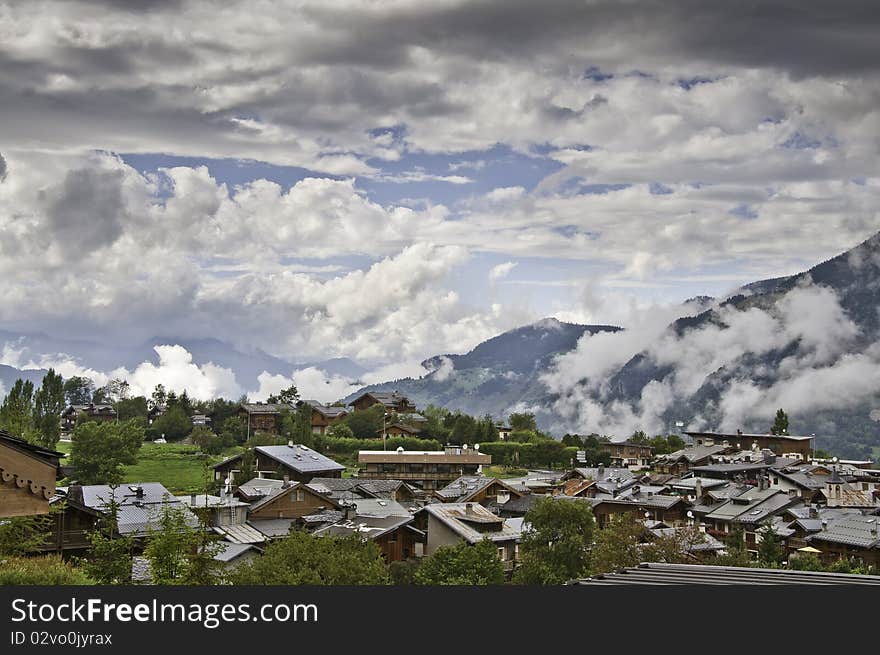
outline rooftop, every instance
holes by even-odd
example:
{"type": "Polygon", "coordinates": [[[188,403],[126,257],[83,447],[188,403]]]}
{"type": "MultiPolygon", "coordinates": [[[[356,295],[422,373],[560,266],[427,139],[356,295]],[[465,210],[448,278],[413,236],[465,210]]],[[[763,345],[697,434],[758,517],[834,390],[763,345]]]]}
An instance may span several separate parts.
{"type": "Polygon", "coordinates": [[[848,574],[739,567],[651,563],[643,563],[636,567],[631,567],[612,573],[598,575],[591,578],[576,580],[571,584],[648,584],[652,585],[665,584],[714,585],[779,585],[783,584],[814,585],[880,585],[880,576],[872,576],[848,574]]]}

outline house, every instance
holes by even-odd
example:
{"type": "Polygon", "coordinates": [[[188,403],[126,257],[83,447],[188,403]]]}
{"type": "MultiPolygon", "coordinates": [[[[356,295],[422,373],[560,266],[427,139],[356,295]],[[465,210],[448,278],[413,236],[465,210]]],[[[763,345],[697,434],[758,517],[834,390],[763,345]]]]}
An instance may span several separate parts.
{"type": "MultiPolygon", "coordinates": [[[[272,477],[282,480],[286,474],[291,481],[308,482],[315,477],[341,477],[344,466],[325,456],[303,445],[289,443],[285,446],[257,446],[253,449],[254,459],[253,467],[259,477],[272,477]]],[[[243,452],[213,466],[215,480],[223,480],[240,471],[243,452]]]]}
{"type": "Polygon", "coordinates": [[[498,549],[498,554],[506,571],[512,571],[518,560],[518,542],[522,533],[478,503],[438,503],[425,506],[416,513],[416,527],[426,533],[425,555],[431,556],[441,546],[455,545],[463,541],[472,545],[487,539],[492,541],[498,549]]]}
{"type": "Polygon", "coordinates": [[[348,404],[355,409],[353,411],[362,411],[368,409],[374,405],[379,404],[383,405],[387,413],[407,414],[416,412],[416,407],[407,397],[395,391],[390,392],[380,391],[364,392],[348,404]]]}
{"type": "Polygon", "coordinates": [[[399,422],[393,422],[377,432],[378,437],[417,437],[421,433],[421,429],[399,422]]]}
{"type": "Polygon", "coordinates": [[[195,414],[191,416],[191,422],[194,427],[198,427],[201,426],[206,427],[210,427],[212,421],[210,417],[206,415],[202,414],[195,414]]]}
{"type": "Polygon", "coordinates": [[[193,494],[175,497],[203,520],[208,526],[215,527],[241,525],[246,522],[249,504],[235,497],[225,493],[220,496],[205,494],[193,494]]]}
{"type": "Polygon", "coordinates": [[[512,431],[511,427],[505,424],[497,424],[496,428],[498,432],[498,439],[501,441],[505,441],[509,438],[512,431]]]}
{"type": "Polygon", "coordinates": [[[362,480],[355,478],[314,478],[307,484],[313,489],[326,496],[338,501],[365,498],[382,498],[408,504],[414,503],[416,499],[416,492],[414,488],[399,480],[362,480]]]}
{"type": "Polygon", "coordinates": [[[746,547],[754,552],[757,548],[757,533],[763,523],[775,516],[780,515],[791,506],[801,503],[796,496],[771,488],[750,487],[749,489],[712,509],[703,519],[709,533],[722,538],[738,528],[742,529],[745,536],[746,547]]]}
{"type": "Polygon", "coordinates": [[[434,491],[434,497],[443,502],[453,502],[457,503],[476,502],[485,506],[490,505],[502,505],[512,499],[521,497],[525,493],[514,488],[497,478],[491,478],[476,475],[472,476],[462,476],[443,488],[434,491]]]}
{"type": "Polygon", "coordinates": [[[880,493],[876,490],[864,490],[857,484],[851,484],[841,476],[836,466],[832,471],[831,475],[826,477],[824,487],[820,493],[825,497],[825,504],[831,507],[850,507],[872,509],[880,506],[880,493]]]}
{"type": "Polygon", "coordinates": [[[603,451],[609,453],[611,458],[610,465],[616,467],[627,468],[636,470],[649,468],[653,459],[653,450],[649,445],[631,442],[632,441],[624,441],[622,442],[613,442],[603,443],[601,447],[603,451]]]}
{"type": "Polygon", "coordinates": [[[729,452],[733,450],[729,442],[716,444],[711,439],[709,443],[690,444],[675,452],[658,456],[654,463],[654,469],[659,473],[675,475],[680,476],[690,471],[692,467],[711,464],[713,457],[729,452]]]}
{"type": "Polygon", "coordinates": [[[304,483],[293,481],[286,481],[250,506],[248,517],[249,521],[257,521],[263,519],[296,519],[322,509],[338,509],[342,506],[336,501],[319,493],[304,483]]]}
{"type": "Polygon", "coordinates": [[[242,403],[239,408],[238,415],[246,424],[248,436],[256,432],[264,432],[277,435],[280,431],[282,411],[295,411],[296,406],[283,403],[260,403],[242,403]]]}
{"type": "Polygon", "coordinates": [[[61,426],[63,431],[71,431],[76,425],[77,419],[82,413],[91,420],[103,422],[114,421],[117,419],[117,413],[114,407],[110,404],[100,404],[90,403],[88,404],[80,404],[70,405],[65,408],[61,415],[61,426]]]}
{"type": "Polygon", "coordinates": [[[707,442],[718,443],[726,442],[737,445],[738,450],[755,446],[759,449],[769,449],[778,456],[794,455],[805,462],[811,458],[813,450],[813,436],[761,434],[745,433],[738,431],[734,433],[700,432],[684,432],[698,444],[707,442]]]}
{"type": "Polygon", "coordinates": [[[56,491],[56,481],[59,475],[60,460],[65,454],[37,446],[4,431],[0,430],[0,517],[9,517],[48,514],[49,504],[56,491]]]}
{"type": "Polygon", "coordinates": [[[880,534],[877,529],[880,524],[880,515],[850,515],[826,522],[820,531],[806,537],[806,542],[821,551],[820,559],[827,563],[831,563],[843,557],[854,558],[870,566],[880,567],[880,534]]]}
{"type": "Polygon", "coordinates": [[[460,447],[448,446],[442,451],[406,451],[402,448],[392,451],[359,451],[358,460],[360,467],[358,476],[361,480],[380,479],[401,480],[415,485],[425,490],[432,490],[441,488],[463,475],[473,475],[479,473],[480,467],[491,463],[491,456],[480,453],[477,447],[470,449],[465,446],[460,447]]]}
{"type": "Polygon", "coordinates": [[[369,516],[358,513],[334,524],[322,527],[314,531],[315,536],[333,536],[346,537],[354,535],[373,542],[378,546],[386,562],[406,561],[411,558],[422,557],[425,550],[426,534],[414,526],[414,519],[412,515],[400,516],[369,516]]]}
{"type": "Polygon", "coordinates": [[[261,549],[257,546],[253,544],[239,544],[226,541],[220,543],[219,551],[213,555],[213,559],[221,563],[222,567],[225,572],[229,572],[241,565],[249,562],[259,557],[262,553],[261,549]]]}
{"type": "Polygon", "coordinates": [[[306,400],[297,403],[297,407],[306,404],[311,408],[311,430],[313,434],[325,434],[328,427],[341,421],[350,413],[345,407],[333,406],[328,406],[314,400],[306,400]]]}
{"type": "Polygon", "coordinates": [[[196,527],[200,524],[197,516],[191,512],[187,504],[172,495],[162,484],[154,482],[125,484],[113,487],[106,485],[72,485],[65,490],[66,499],[76,505],[88,508],[98,513],[104,518],[109,517],[112,504],[116,503],[116,529],[120,534],[139,539],[149,536],[152,532],[159,529],[159,523],[164,509],[171,508],[180,509],[189,527],[196,527]]]}
{"type": "Polygon", "coordinates": [[[627,496],[616,496],[609,494],[598,494],[594,497],[586,500],[592,504],[592,509],[597,525],[601,528],[605,527],[613,515],[626,514],[635,514],[640,519],[660,521],[669,526],[678,527],[687,525],[690,505],[686,498],[680,496],[660,494],[649,491],[642,493],[641,489],[633,489],[627,496]]]}

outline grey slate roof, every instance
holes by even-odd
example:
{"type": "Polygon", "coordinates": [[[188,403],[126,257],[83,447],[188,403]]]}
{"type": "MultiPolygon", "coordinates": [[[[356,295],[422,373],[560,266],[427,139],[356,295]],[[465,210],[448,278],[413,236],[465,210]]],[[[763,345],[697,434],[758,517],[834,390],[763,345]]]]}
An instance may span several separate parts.
{"type": "Polygon", "coordinates": [[[250,519],[247,525],[257,530],[268,538],[275,538],[287,536],[295,522],[295,519],[250,519]]]}
{"type": "Polygon", "coordinates": [[[858,516],[852,515],[829,522],[826,528],[817,533],[807,537],[807,541],[813,544],[820,542],[829,542],[871,549],[880,548],[880,533],[878,529],[880,525],[880,516],[858,516]]]}
{"type": "Polygon", "coordinates": [[[509,541],[519,539],[520,533],[501,519],[477,503],[438,503],[426,506],[421,510],[433,516],[469,543],[474,544],[486,539],[493,541],[509,541]],[[496,529],[483,531],[476,529],[476,525],[492,526],[496,529]]]}
{"type": "MultiPolygon", "coordinates": [[[[82,500],[73,498],[87,507],[106,514],[113,499],[118,504],[117,517],[118,530],[122,534],[133,536],[145,536],[158,527],[158,521],[165,506],[179,507],[184,513],[187,525],[195,528],[199,523],[198,519],[180,499],[176,498],[160,483],[138,483],[119,485],[114,491],[109,485],[83,485],[78,488],[82,495],[82,500]],[[137,495],[136,488],[142,489],[142,496],[137,495]]],[[[68,494],[72,493],[78,487],[69,487],[68,494]]]]}
{"type": "Polygon", "coordinates": [[[355,519],[343,521],[320,528],[313,533],[317,536],[343,536],[358,535],[365,539],[374,539],[408,524],[413,521],[413,516],[387,516],[383,517],[371,516],[362,516],[358,515],[355,519]]]}
{"type": "Polygon", "coordinates": [[[675,452],[659,456],[658,459],[668,462],[675,462],[683,459],[690,463],[702,460],[722,453],[729,448],[721,444],[709,446],[696,445],[687,447],[675,452]]]}
{"type": "Polygon", "coordinates": [[[226,542],[222,542],[222,548],[214,555],[213,559],[225,563],[231,562],[242,555],[250,551],[259,552],[258,548],[252,544],[247,544],[226,542]]]}
{"type": "Polygon", "coordinates": [[[346,470],[344,466],[318,452],[301,445],[296,446],[282,445],[280,446],[256,446],[256,451],[280,462],[297,472],[304,473],[315,471],[339,471],[346,470]]]}

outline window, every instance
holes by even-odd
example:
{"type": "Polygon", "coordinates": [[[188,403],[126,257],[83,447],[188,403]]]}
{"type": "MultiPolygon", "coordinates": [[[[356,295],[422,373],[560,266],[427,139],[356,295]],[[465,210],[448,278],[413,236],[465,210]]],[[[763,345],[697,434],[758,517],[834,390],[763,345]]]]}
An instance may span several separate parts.
{"type": "Polygon", "coordinates": [[[498,554],[499,558],[503,561],[505,561],[506,557],[506,552],[504,547],[498,547],[498,554]]]}
{"type": "Polygon", "coordinates": [[[297,489],[295,493],[295,502],[303,502],[304,498],[304,493],[302,489],[297,489]]]}

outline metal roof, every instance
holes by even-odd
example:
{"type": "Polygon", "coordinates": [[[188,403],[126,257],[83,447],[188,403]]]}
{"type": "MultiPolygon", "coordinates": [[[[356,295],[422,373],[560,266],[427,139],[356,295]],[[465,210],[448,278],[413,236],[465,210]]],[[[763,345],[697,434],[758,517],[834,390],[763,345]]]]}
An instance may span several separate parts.
{"type": "Polygon", "coordinates": [[[303,445],[282,445],[280,446],[255,446],[256,451],[269,457],[300,473],[306,473],[316,471],[340,471],[346,469],[343,465],[303,445]]]}
{"type": "Polygon", "coordinates": [[[878,530],[880,526],[880,516],[849,516],[829,522],[823,530],[806,538],[810,543],[823,542],[837,543],[871,549],[880,547],[880,534],[878,530]]]}
{"type": "Polygon", "coordinates": [[[214,555],[213,559],[222,562],[227,563],[234,560],[245,553],[250,551],[259,552],[258,548],[252,544],[247,544],[227,542],[221,542],[222,546],[220,550],[214,555]]]}
{"type": "Polygon", "coordinates": [[[509,541],[518,539],[520,534],[502,519],[477,503],[438,503],[425,506],[421,511],[427,512],[452,530],[468,542],[474,544],[486,539],[493,541],[509,541]],[[494,529],[484,531],[477,529],[475,525],[492,526],[494,529]]]}
{"type": "Polygon", "coordinates": [[[811,585],[880,585],[880,576],[873,576],[835,573],[719,566],[652,563],[643,563],[638,566],[574,581],[569,584],[630,584],[653,585],[687,584],[694,585],[777,585],[788,584],[811,585]]]}
{"type": "Polygon", "coordinates": [[[266,542],[266,535],[260,531],[248,524],[238,525],[216,526],[212,529],[223,537],[228,541],[238,544],[254,544],[266,542]]]}

